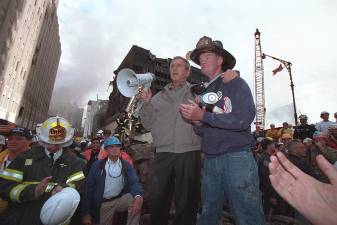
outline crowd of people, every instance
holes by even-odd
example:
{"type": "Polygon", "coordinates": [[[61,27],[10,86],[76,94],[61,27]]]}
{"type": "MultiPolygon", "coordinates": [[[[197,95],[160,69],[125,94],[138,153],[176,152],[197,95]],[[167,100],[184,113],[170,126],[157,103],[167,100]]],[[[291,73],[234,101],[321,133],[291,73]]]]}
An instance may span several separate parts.
{"type": "MultiPolygon", "coordinates": [[[[140,112],[140,119],[144,128],[151,132],[154,146],[156,151],[152,167],[152,176],[148,201],[151,225],[167,225],[169,222],[174,225],[218,225],[224,205],[227,203],[237,225],[264,225],[269,216],[273,214],[290,216],[305,224],[337,224],[337,169],[331,165],[337,161],[337,123],[329,121],[329,115],[326,111],[321,113],[322,121],[310,126],[306,115],[299,116],[300,124],[292,128],[286,121],[279,130],[273,123],[266,132],[257,125],[255,132],[251,133],[251,125],[255,116],[255,107],[250,88],[237,71],[232,70],[236,63],[235,57],[223,48],[222,42],[204,36],[197,43],[195,48],[187,54],[186,58],[179,56],[173,58],[169,66],[171,82],[154,96],[150,90],[142,90],[137,99],[143,103],[140,112]],[[187,80],[190,74],[190,65],[188,59],[200,65],[202,73],[210,80],[197,90],[187,80]]],[[[37,127],[35,136],[25,128],[7,125],[8,129],[0,139],[0,225],[41,225],[40,215],[49,218],[48,224],[55,224],[56,219],[60,224],[109,225],[118,225],[122,220],[117,212],[124,212],[127,218],[124,224],[131,225],[139,225],[144,199],[144,192],[134,167],[132,158],[123,149],[123,144],[119,138],[109,130],[100,131],[89,142],[76,140],[74,130],[66,119],[59,117],[51,117],[37,127]],[[66,207],[56,207],[52,210],[44,209],[43,204],[71,187],[80,194],[81,200],[78,207],[74,202],[71,207],[77,210],[70,210],[66,207]]]]}
{"type": "MultiPolygon", "coordinates": [[[[74,134],[74,130],[66,119],[59,117],[51,117],[36,128],[36,136],[32,135],[31,131],[22,127],[9,128],[1,138],[2,150],[0,154],[0,224],[5,225],[28,224],[26,225],[42,224],[40,218],[47,218],[47,224],[86,224],[111,224],[118,219],[114,216],[115,212],[129,212],[128,224],[138,224],[143,201],[142,195],[143,191],[133,167],[131,157],[122,150],[122,144],[118,138],[111,134],[109,129],[91,139],[89,144],[85,141],[78,141],[74,134]],[[55,209],[42,211],[43,206],[47,200],[69,187],[75,189],[81,196],[80,204],[75,211],[68,211],[76,204],[75,200],[63,208],[60,202],[54,201],[55,209]],[[62,219],[61,215],[66,215],[62,219]]],[[[61,201],[67,202],[63,198],[61,201]]]]}
{"type": "Polygon", "coordinates": [[[305,217],[295,208],[288,204],[274,188],[270,179],[270,174],[269,165],[271,162],[271,156],[276,156],[277,152],[281,152],[289,161],[307,175],[315,179],[324,183],[329,183],[329,180],[317,163],[316,156],[323,155],[326,160],[331,164],[337,165],[337,113],[334,114],[336,122],[329,120],[329,112],[323,111],[319,116],[323,119],[315,124],[308,124],[308,117],[305,115],[299,115],[300,124],[292,128],[286,121],[281,128],[275,128],[275,124],[270,124],[270,129],[264,131],[259,128],[253,133],[256,139],[255,156],[258,163],[260,183],[260,188],[262,193],[264,210],[266,215],[273,214],[283,215],[293,217],[305,224],[309,223],[305,217]]]}

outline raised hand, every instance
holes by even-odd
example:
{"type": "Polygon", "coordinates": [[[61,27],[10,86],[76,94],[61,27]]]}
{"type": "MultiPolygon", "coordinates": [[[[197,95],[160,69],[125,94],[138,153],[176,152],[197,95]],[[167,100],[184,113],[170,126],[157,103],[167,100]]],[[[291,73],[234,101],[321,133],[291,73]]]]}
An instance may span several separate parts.
{"type": "Polygon", "coordinates": [[[291,205],[295,208],[303,215],[314,224],[327,225],[332,225],[337,224],[337,169],[327,161],[322,155],[318,155],[316,159],[319,167],[328,178],[329,178],[330,184],[323,183],[304,173],[286,158],[283,153],[278,152],[276,157],[271,155],[271,162],[269,165],[271,183],[275,190],[291,205]]]}
{"type": "Polygon", "coordinates": [[[147,91],[143,89],[143,90],[140,91],[139,98],[140,99],[143,101],[149,101],[152,97],[152,92],[150,88],[147,90],[147,91]]]}
{"type": "Polygon", "coordinates": [[[239,72],[235,70],[231,70],[229,69],[221,75],[222,79],[224,83],[228,83],[229,82],[238,76],[239,76],[239,72]]]}

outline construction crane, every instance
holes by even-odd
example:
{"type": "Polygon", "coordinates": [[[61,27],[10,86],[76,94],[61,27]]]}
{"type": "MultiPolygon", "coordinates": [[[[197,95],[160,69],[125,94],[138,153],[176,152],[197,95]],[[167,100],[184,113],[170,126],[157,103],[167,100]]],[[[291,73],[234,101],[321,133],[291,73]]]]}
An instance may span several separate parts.
{"type": "Polygon", "coordinates": [[[255,122],[256,126],[259,125],[261,129],[265,129],[265,115],[266,111],[265,104],[264,83],[264,71],[262,55],[261,44],[261,34],[257,28],[256,31],[254,35],[255,37],[255,90],[256,112],[256,118],[255,122]]]}

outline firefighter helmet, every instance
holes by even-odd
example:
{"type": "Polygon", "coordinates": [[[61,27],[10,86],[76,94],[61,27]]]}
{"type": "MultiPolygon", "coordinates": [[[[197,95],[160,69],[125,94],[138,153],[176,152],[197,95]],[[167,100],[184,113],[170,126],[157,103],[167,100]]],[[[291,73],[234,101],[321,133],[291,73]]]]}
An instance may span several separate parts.
{"type": "Polygon", "coordinates": [[[39,126],[36,129],[37,134],[39,141],[43,144],[58,144],[63,146],[64,147],[70,146],[72,144],[72,140],[74,133],[74,128],[72,128],[70,123],[68,121],[61,117],[55,116],[57,117],[52,117],[48,119],[39,126]]]}
{"type": "Polygon", "coordinates": [[[41,210],[40,215],[41,222],[45,225],[52,225],[67,224],[73,215],[78,205],[80,200],[80,196],[78,192],[73,188],[68,187],[63,189],[59,192],[49,198],[44,204],[41,210]]]}
{"type": "Polygon", "coordinates": [[[104,131],[102,130],[98,130],[96,134],[97,137],[99,137],[103,138],[103,135],[104,131]]]}

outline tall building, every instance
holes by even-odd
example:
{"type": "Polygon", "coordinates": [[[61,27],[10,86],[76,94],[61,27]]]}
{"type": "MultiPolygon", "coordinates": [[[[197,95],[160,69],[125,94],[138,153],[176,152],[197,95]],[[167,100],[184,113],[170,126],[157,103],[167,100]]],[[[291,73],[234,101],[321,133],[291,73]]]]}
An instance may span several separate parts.
{"type": "Polygon", "coordinates": [[[94,117],[97,115],[97,114],[102,108],[103,107],[108,104],[108,100],[102,100],[98,99],[97,101],[89,100],[87,105],[86,110],[84,121],[84,128],[83,137],[92,137],[95,133],[97,130],[97,118],[94,117]]]}
{"type": "Polygon", "coordinates": [[[0,118],[6,119],[19,125],[32,128],[38,123],[46,119],[57,70],[61,53],[61,48],[56,11],[58,4],[58,0],[1,0],[0,3],[0,118]]]}
{"type": "Polygon", "coordinates": [[[79,132],[83,131],[82,126],[82,121],[84,110],[83,108],[77,108],[74,113],[70,116],[70,120],[72,125],[76,130],[78,132],[79,132]]]}

